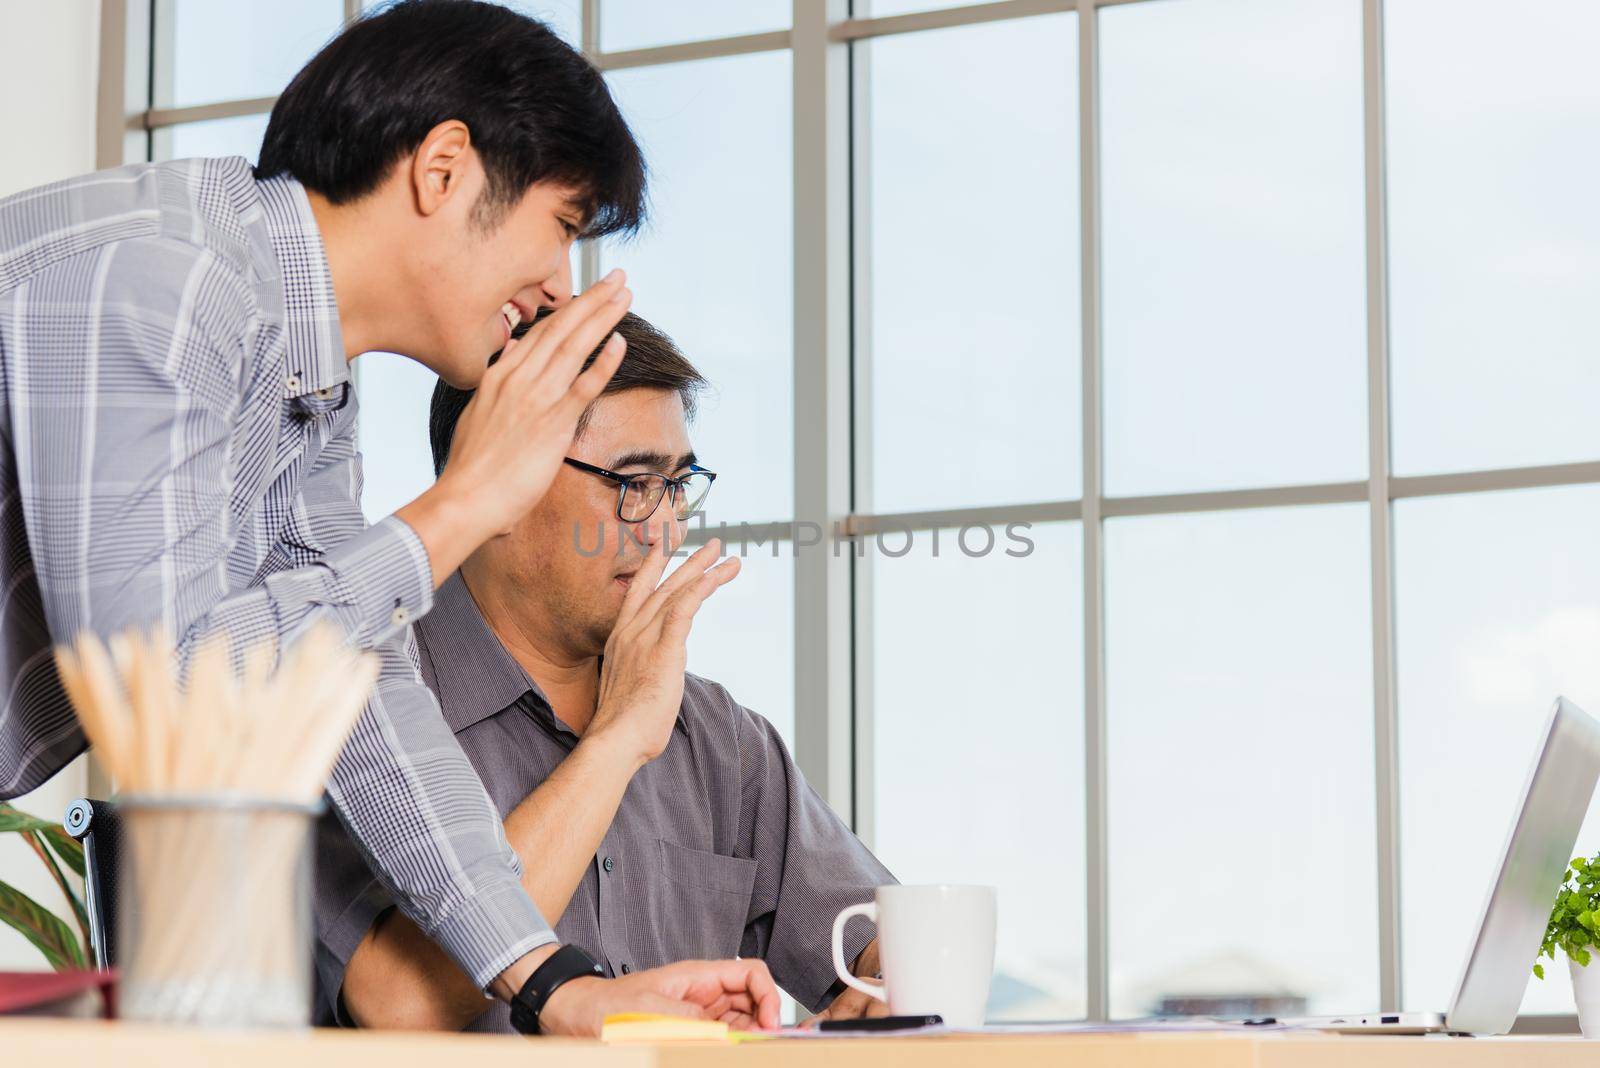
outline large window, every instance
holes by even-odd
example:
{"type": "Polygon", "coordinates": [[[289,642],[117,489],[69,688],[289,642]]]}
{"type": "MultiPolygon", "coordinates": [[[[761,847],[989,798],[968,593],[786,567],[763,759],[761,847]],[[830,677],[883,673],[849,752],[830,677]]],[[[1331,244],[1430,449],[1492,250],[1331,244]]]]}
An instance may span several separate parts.
{"type": "Polygon", "coordinates": [[[1395,468],[1404,475],[1592,460],[1600,453],[1600,424],[1593,417],[1600,392],[1600,360],[1595,359],[1600,303],[1593,299],[1600,270],[1600,202],[1593,194],[1600,169],[1600,78],[1592,61],[1600,44],[1600,5],[1566,0],[1526,0],[1508,20],[1491,0],[1387,0],[1389,182],[1395,468]]]}
{"type": "Polygon", "coordinates": [[[1073,1018],[1085,1014],[1083,799],[1077,772],[1083,760],[1081,628],[1081,528],[1075,523],[1050,523],[1023,530],[952,528],[898,532],[875,539],[870,552],[873,746],[872,804],[875,848],[903,882],[972,882],[997,886],[1000,919],[991,1012],[999,1018],[1073,1018]]]}
{"type": "MultiPolygon", "coordinates": [[[[1578,0],[1130,0],[1084,5],[972,5],[966,0],[521,0],[604,70],[653,167],[652,220],[639,237],[582,250],[574,277],[626,267],[640,312],[674,337],[714,383],[693,432],[698,450],[721,475],[709,525],[726,522],[746,570],[697,620],[690,664],[778,723],[825,794],[905,881],[987,881],[1000,889],[996,1018],[1109,1017],[1158,1012],[1444,1007],[1541,721],[1558,692],[1600,713],[1600,421],[1600,318],[1592,281],[1600,275],[1600,9],[1578,0]],[[839,530],[812,547],[795,522],[839,530]],[[844,613],[817,609],[842,589],[844,613]]],[[[256,152],[271,97],[358,2],[157,3],[150,150],[157,157],[256,152]]],[[[369,515],[383,516],[429,483],[423,419],[432,377],[404,357],[376,353],[359,362],[369,515]]],[[[1529,993],[1524,1012],[1570,1011],[1564,968],[1529,993]]],[[[1577,846],[1600,851],[1600,815],[1577,846]]]]}
{"type": "MultiPolygon", "coordinates": [[[[1438,895],[1440,882],[1448,871],[1467,891],[1487,886],[1536,746],[1539,728],[1558,693],[1593,712],[1600,704],[1600,564],[1600,486],[1577,486],[1407,500],[1395,509],[1401,747],[1401,797],[1405,1002],[1418,1009],[1445,1003],[1465,961],[1463,934],[1475,921],[1482,901],[1468,893],[1438,895]]],[[[1523,1011],[1562,1012],[1572,1007],[1569,973],[1555,966],[1529,988],[1523,1011]]],[[[1600,849],[1600,806],[1597,800],[1578,844],[1591,855],[1600,849]]]]}
{"type": "Polygon", "coordinates": [[[1122,6],[1100,15],[1106,488],[1115,496],[1363,479],[1367,470],[1364,247],[1362,169],[1361,7],[1346,0],[1171,0],[1122,6]]]}
{"type": "Polygon", "coordinates": [[[1371,654],[1366,517],[1360,504],[1113,519],[1106,529],[1108,778],[1111,1008],[1116,1016],[1178,1011],[1226,997],[1306,998],[1312,1008],[1378,1004],[1377,945],[1369,936],[1376,922],[1371,654]]]}
{"type": "Polygon", "coordinates": [[[870,319],[870,442],[861,442],[866,456],[857,507],[882,512],[1073,498],[1081,492],[1078,287],[1077,16],[1067,14],[881,38],[858,45],[855,60],[870,110],[856,150],[871,181],[858,190],[869,221],[861,263],[870,280],[860,311],[870,319]]]}

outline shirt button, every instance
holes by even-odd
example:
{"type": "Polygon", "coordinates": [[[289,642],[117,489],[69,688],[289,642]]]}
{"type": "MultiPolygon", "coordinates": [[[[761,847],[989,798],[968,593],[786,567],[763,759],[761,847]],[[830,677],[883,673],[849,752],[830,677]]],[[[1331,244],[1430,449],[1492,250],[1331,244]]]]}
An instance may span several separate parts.
{"type": "Polygon", "coordinates": [[[285,382],[286,387],[292,391],[298,391],[301,386],[301,381],[298,375],[291,374],[286,377],[285,382]]]}
{"type": "Polygon", "coordinates": [[[624,963],[621,967],[621,971],[623,975],[631,974],[632,970],[630,964],[624,963]]]}
{"type": "Polygon", "coordinates": [[[320,399],[326,400],[331,399],[334,395],[334,389],[330,387],[317,390],[314,395],[320,399]]]}
{"type": "Polygon", "coordinates": [[[612,857],[608,856],[603,859],[602,866],[604,871],[608,873],[612,872],[614,868],[614,861],[612,857]]]}
{"type": "Polygon", "coordinates": [[[394,626],[404,626],[409,622],[410,616],[408,610],[402,606],[395,608],[391,616],[391,621],[394,626]]]}

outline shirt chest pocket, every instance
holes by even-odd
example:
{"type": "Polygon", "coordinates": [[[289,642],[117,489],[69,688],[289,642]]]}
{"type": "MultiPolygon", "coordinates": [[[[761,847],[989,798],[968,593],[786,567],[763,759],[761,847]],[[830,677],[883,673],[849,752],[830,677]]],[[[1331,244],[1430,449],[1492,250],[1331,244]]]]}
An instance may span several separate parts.
{"type": "Polygon", "coordinates": [[[679,959],[727,959],[738,954],[749,911],[757,865],[756,860],[727,856],[695,849],[658,839],[657,843],[664,880],[664,895],[656,902],[658,930],[672,932],[673,956],[679,959]]]}

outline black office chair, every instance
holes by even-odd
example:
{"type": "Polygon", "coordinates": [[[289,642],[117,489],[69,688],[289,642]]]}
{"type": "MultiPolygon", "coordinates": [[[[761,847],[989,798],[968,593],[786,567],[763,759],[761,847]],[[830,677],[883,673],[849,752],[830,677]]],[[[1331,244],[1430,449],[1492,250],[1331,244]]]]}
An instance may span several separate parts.
{"type": "Polygon", "coordinates": [[[119,866],[123,829],[115,805],[106,801],[81,798],[68,805],[63,825],[69,834],[83,843],[85,868],[85,909],[87,913],[92,956],[96,967],[103,969],[114,967],[116,960],[116,916],[119,866]]]}

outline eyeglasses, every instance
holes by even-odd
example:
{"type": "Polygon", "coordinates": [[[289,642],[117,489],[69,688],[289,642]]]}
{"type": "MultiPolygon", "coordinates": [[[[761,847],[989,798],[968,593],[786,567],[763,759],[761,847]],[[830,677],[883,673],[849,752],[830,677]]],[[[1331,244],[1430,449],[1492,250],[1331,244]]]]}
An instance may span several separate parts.
{"type": "Polygon", "coordinates": [[[679,478],[671,478],[657,473],[621,474],[566,456],[564,463],[618,483],[619,491],[616,513],[618,519],[627,523],[640,523],[650,518],[670,490],[676,519],[685,521],[701,507],[717,475],[696,465],[690,465],[690,473],[679,478]]]}

